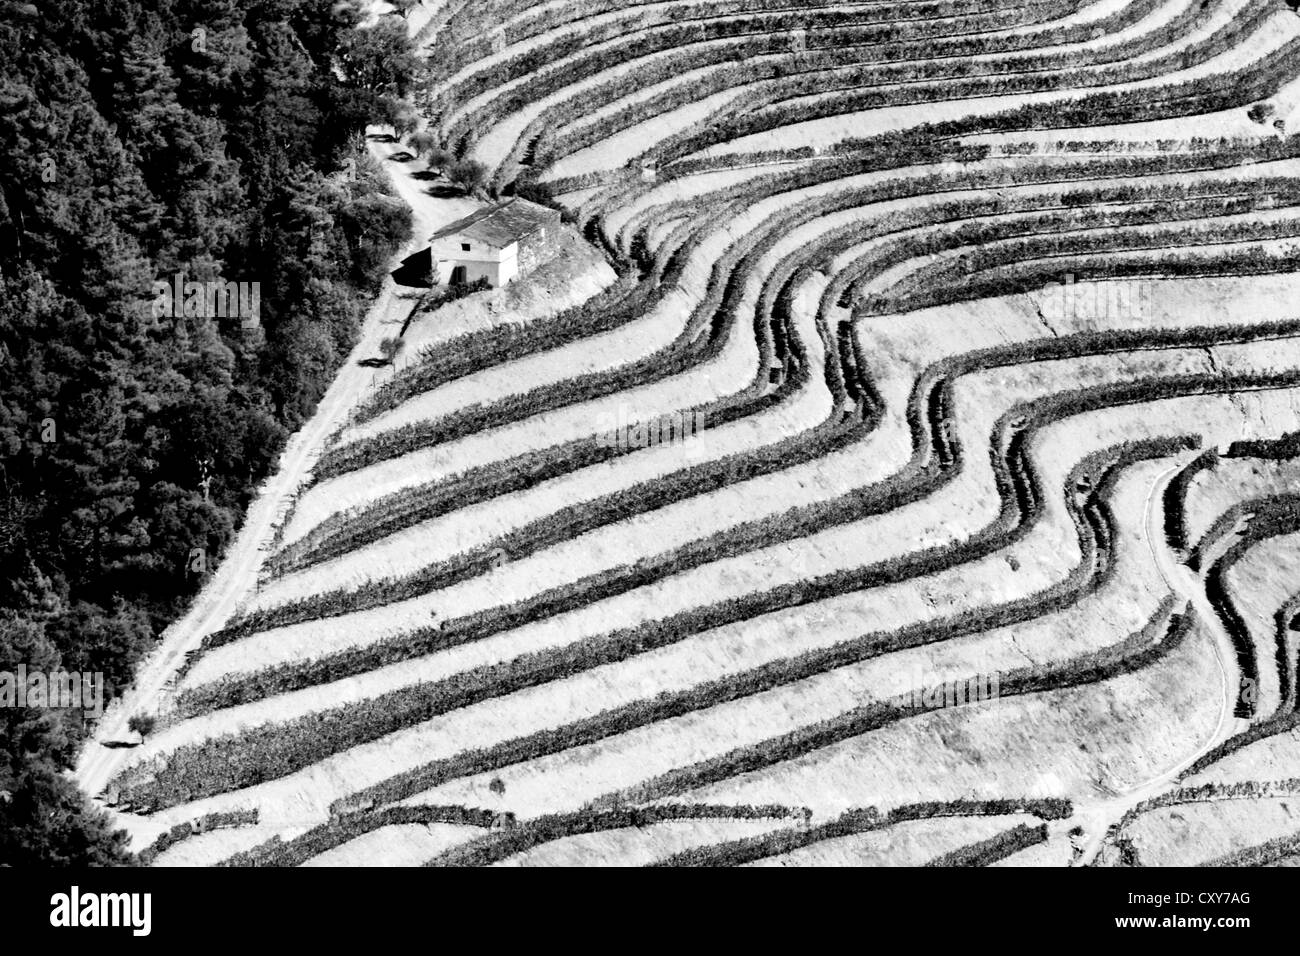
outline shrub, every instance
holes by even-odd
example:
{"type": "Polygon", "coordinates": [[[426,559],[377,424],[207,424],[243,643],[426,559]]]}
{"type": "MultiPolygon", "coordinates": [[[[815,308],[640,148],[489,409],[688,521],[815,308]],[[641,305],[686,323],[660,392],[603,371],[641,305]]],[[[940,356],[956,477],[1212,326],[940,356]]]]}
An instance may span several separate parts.
{"type": "Polygon", "coordinates": [[[379,344],[379,350],[385,364],[391,365],[404,349],[405,343],[400,337],[385,337],[379,344]]]}
{"type": "Polygon", "coordinates": [[[1044,823],[1033,826],[1022,824],[982,841],[947,853],[927,863],[927,867],[981,867],[990,865],[1032,846],[1046,842],[1048,838],[1048,826],[1044,823]]]}
{"type": "Polygon", "coordinates": [[[435,165],[432,161],[432,155],[437,149],[439,141],[436,134],[427,130],[423,130],[410,135],[409,142],[417,157],[422,157],[427,153],[431,154],[431,160],[429,164],[431,167],[435,165]]]}
{"type": "Polygon", "coordinates": [[[1262,102],[1254,105],[1248,111],[1248,116],[1252,121],[1261,124],[1268,122],[1274,115],[1277,109],[1270,103],[1262,102]]]}
{"type": "Polygon", "coordinates": [[[468,159],[463,159],[453,163],[446,172],[451,182],[463,189],[467,193],[479,193],[487,183],[487,169],[485,165],[477,161],[468,159]]]}
{"type": "Polygon", "coordinates": [[[452,153],[443,147],[439,146],[430,149],[427,162],[429,168],[442,171],[453,165],[456,161],[452,153]]]}

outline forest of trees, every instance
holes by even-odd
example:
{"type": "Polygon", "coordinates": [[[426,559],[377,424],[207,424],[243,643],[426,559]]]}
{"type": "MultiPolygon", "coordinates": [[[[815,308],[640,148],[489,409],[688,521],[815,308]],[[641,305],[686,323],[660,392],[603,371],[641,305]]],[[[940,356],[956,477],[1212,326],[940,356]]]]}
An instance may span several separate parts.
{"type": "MultiPolygon", "coordinates": [[[[363,29],[361,4],[328,0],[48,0],[38,5],[0,0],[0,570],[0,671],[63,669],[104,673],[109,697],[129,684],[133,666],[216,566],[248,502],[289,436],[310,414],[355,339],[361,318],[394,252],[410,233],[410,210],[393,197],[365,150],[365,125],[406,114],[415,58],[399,17],[363,29]],[[258,283],[257,323],[234,317],[158,315],[153,288],[181,273],[186,280],[258,283]]],[[[65,775],[86,733],[80,712],[0,708],[0,865],[129,862],[123,845],[65,775]]]]}

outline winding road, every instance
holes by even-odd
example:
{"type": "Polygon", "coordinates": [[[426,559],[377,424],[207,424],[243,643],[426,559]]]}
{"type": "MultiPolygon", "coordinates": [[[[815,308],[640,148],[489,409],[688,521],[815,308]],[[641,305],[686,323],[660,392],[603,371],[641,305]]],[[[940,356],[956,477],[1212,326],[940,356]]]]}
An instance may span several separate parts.
{"type": "MultiPolygon", "coordinates": [[[[344,362],[307,424],[288,441],[277,470],[260,488],[223,560],[184,616],[172,623],[140,666],[132,687],[109,707],[83,751],[73,774],[76,781],[90,796],[99,796],[131,758],[138,737],[127,728],[131,716],[158,712],[189,652],[197,650],[205,636],[220,628],[256,589],[259,574],[276,530],[333,433],[342,426],[359,400],[375,386],[375,371],[358,363],[379,353],[379,342],[402,327],[417,298],[388,278],[364,319],[356,347],[344,362]]],[[[459,208],[428,195],[410,176],[411,169],[388,164],[398,195],[413,209],[414,238],[393,259],[395,267],[441,222],[454,218],[459,208]]],[[[382,162],[403,147],[373,136],[368,139],[371,155],[382,162]]]]}
{"type": "Polygon", "coordinates": [[[1077,801],[1075,815],[1065,822],[1070,828],[1083,822],[1088,839],[1074,863],[1084,867],[1093,861],[1102,848],[1109,827],[1135,806],[1173,787],[1187,768],[1237,732],[1238,718],[1234,717],[1238,686],[1238,674],[1232,642],[1209,601],[1202,581],[1191,569],[1179,563],[1164,542],[1164,513],[1160,505],[1167,485],[1184,465],[1181,460],[1157,476],[1146,499],[1144,525],[1149,549],[1166,587],[1187,602],[1196,613],[1201,628],[1210,633],[1222,681],[1219,716],[1213,733],[1199,749],[1183,758],[1174,766],[1111,796],[1090,801],[1077,801]]]}

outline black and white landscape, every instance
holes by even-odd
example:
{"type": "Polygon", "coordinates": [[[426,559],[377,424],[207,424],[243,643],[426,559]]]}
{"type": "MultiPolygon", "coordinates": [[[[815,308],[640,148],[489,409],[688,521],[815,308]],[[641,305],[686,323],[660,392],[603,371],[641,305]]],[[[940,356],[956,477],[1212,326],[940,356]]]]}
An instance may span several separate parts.
{"type": "Polygon", "coordinates": [[[0,0],[0,792],[0,863],[270,866],[526,865],[1047,866],[1295,865],[1300,850],[1300,16],[1281,0],[341,0],[0,0]]]}

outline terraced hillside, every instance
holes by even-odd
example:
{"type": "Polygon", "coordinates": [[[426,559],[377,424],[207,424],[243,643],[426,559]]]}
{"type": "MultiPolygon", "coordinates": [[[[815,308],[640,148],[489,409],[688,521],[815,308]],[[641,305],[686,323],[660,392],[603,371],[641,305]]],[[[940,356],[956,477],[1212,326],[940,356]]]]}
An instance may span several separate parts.
{"type": "Polygon", "coordinates": [[[550,272],[413,318],[405,366],[360,396],[320,457],[237,614],[204,637],[157,708],[160,724],[106,789],[145,856],[158,864],[816,864],[1055,865],[1294,861],[1300,853],[1296,628],[1300,628],[1300,20],[1282,0],[900,0],[887,3],[820,0],[427,0],[409,19],[429,57],[424,121],[452,153],[485,164],[492,190],[559,204],[573,230],[564,255],[591,262],[567,287],[550,272]]]}

